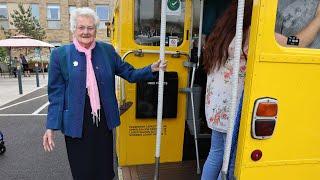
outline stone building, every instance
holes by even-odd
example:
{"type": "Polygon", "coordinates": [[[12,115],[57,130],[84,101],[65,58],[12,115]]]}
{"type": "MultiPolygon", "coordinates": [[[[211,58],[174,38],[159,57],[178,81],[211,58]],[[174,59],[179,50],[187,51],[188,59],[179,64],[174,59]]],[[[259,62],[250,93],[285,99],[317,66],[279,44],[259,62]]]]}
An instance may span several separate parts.
{"type": "MultiPolygon", "coordinates": [[[[14,35],[17,35],[15,27],[9,23],[13,21],[10,15],[14,10],[18,8],[18,4],[22,2],[25,8],[31,7],[32,13],[39,21],[41,25],[45,30],[46,34],[46,38],[43,40],[57,47],[72,42],[72,35],[69,24],[70,12],[77,7],[89,7],[95,10],[100,19],[100,24],[97,30],[97,40],[106,42],[108,41],[105,23],[112,19],[112,12],[114,0],[0,0],[0,24],[5,30],[10,32],[14,35]]],[[[46,69],[50,54],[49,48],[42,48],[37,54],[34,48],[14,48],[9,51],[11,54],[11,61],[9,55],[5,58],[0,58],[0,65],[4,67],[9,71],[11,66],[13,57],[19,57],[19,54],[24,54],[28,61],[31,72],[34,70],[35,64],[40,62],[42,67],[46,69]]],[[[0,34],[0,40],[5,38],[3,31],[0,34]]]]}
{"type": "Polygon", "coordinates": [[[72,35],[70,31],[69,22],[70,13],[74,8],[87,6],[95,10],[100,18],[101,22],[99,27],[97,31],[97,39],[103,41],[107,41],[105,22],[110,21],[112,14],[113,4],[113,0],[25,0],[21,1],[13,0],[0,0],[0,23],[4,28],[14,32],[15,28],[14,26],[10,25],[10,21],[12,21],[10,14],[18,7],[18,3],[21,2],[23,3],[25,7],[31,6],[32,12],[35,17],[38,18],[42,27],[45,28],[46,34],[46,39],[43,40],[56,46],[60,46],[69,43],[72,39],[72,35]]]}

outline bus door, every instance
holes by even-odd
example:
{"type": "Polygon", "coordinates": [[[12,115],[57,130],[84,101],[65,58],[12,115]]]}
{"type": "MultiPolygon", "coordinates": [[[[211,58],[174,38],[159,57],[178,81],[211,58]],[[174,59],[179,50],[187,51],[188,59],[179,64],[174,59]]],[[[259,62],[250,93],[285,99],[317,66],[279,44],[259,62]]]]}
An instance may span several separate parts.
{"type": "MultiPolygon", "coordinates": [[[[318,45],[311,44],[304,48],[297,47],[303,40],[296,36],[295,32],[290,32],[290,28],[295,27],[311,13],[311,19],[316,15],[315,10],[319,1],[312,5],[313,1],[265,0],[254,0],[252,23],[250,34],[249,52],[244,94],[244,98],[238,143],[235,174],[237,179],[257,179],[261,180],[280,179],[320,179],[320,135],[319,131],[320,123],[319,115],[320,89],[320,50],[316,49],[318,45]],[[275,31],[288,37],[285,45],[280,45],[275,38],[275,31]],[[291,18],[300,13],[297,21],[291,18]],[[302,7],[308,5],[308,9],[302,7]]],[[[319,38],[319,34],[314,39],[319,38]]]]}
{"type": "MultiPolygon", "coordinates": [[[[185,66],[189,60],[189,55],[192,6],[192,0],[176,0],[167,2],[166,47],[166,53],[165,58],[168,62],[167,72],[165,72],[162,133],[161,152],[161,162],[176,162],[182,160],[182,155],[186,113],[186,102],[187,94],[180,91],[188,87],[189,68],[185,66]]],[[[120,92],[118,96],[120,104],[131,102],[131,107],[121,115],[121,124],[117,130],[117,149],[118,161],[120,166],[147,164],[154,163],[156,134],[156,126],[158,78],[153,81],[141,82],[134,84],[122,81],[117,81],[117,90],[120,92]]],[[[151,64],[159,59],[160,32],[161,0],[120,0],[116,3],[118,7],[115,12],[114,21],[117,23],[114,30],[118,39],[115,47],[122,57],[136,68],[142,67],[151,64]]]]}

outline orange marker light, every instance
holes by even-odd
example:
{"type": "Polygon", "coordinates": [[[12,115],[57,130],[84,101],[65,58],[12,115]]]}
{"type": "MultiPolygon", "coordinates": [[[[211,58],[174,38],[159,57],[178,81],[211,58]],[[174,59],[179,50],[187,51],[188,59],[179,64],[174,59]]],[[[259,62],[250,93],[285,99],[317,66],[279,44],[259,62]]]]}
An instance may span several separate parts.
{"type": "Polygon", "coordinates": [[[256,113],[257,116],[272,117],[276,116],[277,114],[278,109],[278,105],[275,103],[262,102],[258,104],[258,107],[256,113]]]}

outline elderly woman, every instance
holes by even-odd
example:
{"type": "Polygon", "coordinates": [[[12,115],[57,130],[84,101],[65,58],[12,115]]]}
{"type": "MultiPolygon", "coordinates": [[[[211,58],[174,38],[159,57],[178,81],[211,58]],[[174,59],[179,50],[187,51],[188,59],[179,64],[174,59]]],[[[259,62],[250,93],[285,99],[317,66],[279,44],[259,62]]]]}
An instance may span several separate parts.
{"type": "Polygon", "coordinates": [[[135,82],[141,80],[147,80],[153,78],[152,72],[158,71],[159,68],[166,69],[166,64],[159,61],[141,69],[137,69],[122,60],[111,45],[104,43],[95,41],[96,29],[99,24],[99,19],[94,11],[89,8],[78,8],[72,12],[70,20],[70,26],[74,36],[72,44],[63,46],[52,51],[50,62],[48,84],[48,93],[49,103],[46,130],[43,137],[43,144],[45,151],[52,151],[54,147],[54,130],[61,130],[65,137],[68,158],[72,174],[74,179],[83,179],[87,180],[91,179],[108,180],[113,179],[114,175],[113,166],[113,140],[112,129],[120,124],[118,107],[115,94],[115,74],[131,82],[135,82]]]}

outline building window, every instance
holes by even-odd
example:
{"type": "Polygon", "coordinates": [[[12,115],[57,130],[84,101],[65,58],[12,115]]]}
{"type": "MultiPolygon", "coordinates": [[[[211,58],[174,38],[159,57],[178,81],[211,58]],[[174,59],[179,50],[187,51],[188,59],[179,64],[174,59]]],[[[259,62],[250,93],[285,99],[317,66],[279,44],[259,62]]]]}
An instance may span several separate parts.
{"type": "Polygon", "coordinates": [[[76,9],[78,7],[74,6],[69,6],[69,16],[72,12],[72,11],[76,9]]]}
{"type": "Polygon", "coordinates": [[[312,23],[319,24],[317,18],[318,8],[316,8],[320,6],[320,1],[298,1],[278,0],[278,5],[276,18],[275,29],[275,39],[281,46],[298,48],[297,47],[305,48],[320,49],[320,33],[309,33],[310,42],[306,44],[297,37],[298,34],[303,31],[307,31],[311,30],[317,26],[308,26],[312,23]]]}
{"type": "Polygon", "coordinates": [[[109,20],[109,16],[110,12],[108,11],[110,11],[110,7],[106,5],[96,5],[96,10],[97,14],[100,19],[100,23],[98,28],[101,29],[102,29],[106,28],[105,23],[109,20]]]}
{"type": "Polygon", "coordinates": [[[30,5],[32,14],[32,16],[34,16],[38,21],[40,16],[39,9],[39,5],[37,4],[32,4],[30,5]]]}
{"type": "Polygon", "coordinates": [[[4,29],[8,29],[9,28],[8,17],[8,12],[7,5],[3,4],[0,4],[0,27],[1,25],[4,29]]]}
{"type": "Polygon", "coordinates": [[[47,8],[47,17],[48,25],[48,29],[60,29],[60,6],[58,5],[48,5],[47,8]]]}
{"type": "Polygon", "coordinates": [[[0,17],[1,21],[3,19],[8,19],[8,14],[7,5],[1,4],[0,7],[0,17]]]}

